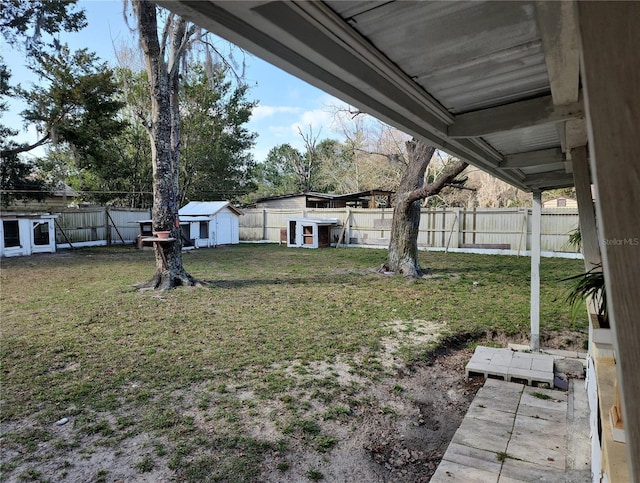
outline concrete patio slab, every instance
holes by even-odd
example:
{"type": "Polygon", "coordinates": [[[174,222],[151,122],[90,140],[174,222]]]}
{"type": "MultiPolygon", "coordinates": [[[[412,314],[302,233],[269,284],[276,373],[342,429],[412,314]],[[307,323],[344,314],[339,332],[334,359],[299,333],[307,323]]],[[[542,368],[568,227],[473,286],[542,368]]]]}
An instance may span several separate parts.
{"type": "Polygon", "coordinates": [[[496,453],[481,449],[473,448],[455,443],[451,443],[442,459],[444,460],[454,462],[473,468],[498,474],[500,473],[501,463],[496,458],[496,453]]]}
{"type": "Polygon", "coordinates": [[[430,481],[432,483],[497,483],[500,474],[471,467],[453,462],[443,460],[440,464],[436,473],[432,477],[430,481]]]}
{"type": "Polygon", "coordinates": [[[517,411],[520,401],[523,388],[522,384],[513,383],[491,379],[487,379],[484,385],[477,393],[470,407],[483,407],[513,413],[517,411]],[[499,391],[494,390],[499,387],[499,391]]]}
{"type": "MultiPolygon", "coordinates": [[[[499,483],[532,482],[545,482],[564,483],[571,480],[567,479],[568,475],[565,471],[552,468],[544,467],[524,461],[520,461],[511,459],[506,459],[502,466],[499,479],[499,483]]],[[[591,480],[582,479],[577,481],[584,483],[591,480]]]]}
{"type": "Polygon", "coordinates": [[[566,423],[558,428],[554,422],[517,415],[512,436],[508,444],[506,453],[512,458],[533,463],[545,468],[553,468],[564,471],[566,467],[566,423]]]}
{"type": "Polygon", "coordinates": [[[496,452],[504,452],[507,448],[513,426],[513,421],[509,419],[509,413],[501,413],[503,417],[496,421],[489,421],[472,417],[464,419],[452,440],[453,442],[475,448],[496,452]]]}
{"type": "Polygon", "coordinates": [[[577,482],[586,483],[591,481],[589,457],[590,453],[588,414],[588,404],[584,384],[570,381],[568,392],[530,387],[520,384],[488,378],[472,403],[462,423],[451,442],[436,472],[432,477],[431,482],[494,482],[503,483],[536,482],[577,482]]]}

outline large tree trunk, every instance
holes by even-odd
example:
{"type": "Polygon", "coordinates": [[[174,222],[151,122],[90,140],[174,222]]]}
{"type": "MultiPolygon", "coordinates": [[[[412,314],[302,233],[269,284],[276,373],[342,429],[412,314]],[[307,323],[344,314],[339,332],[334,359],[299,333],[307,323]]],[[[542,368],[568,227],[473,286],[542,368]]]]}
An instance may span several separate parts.
{"type": "Polygon", "coordinates": [[[414,139],[407,142],[407,150],[409,158],[409,162],[400,182],[395,199],[390,241],[387,260],[382,270],[395,272],[411,278],[419,278],[423,273],[418,260],[418,252],[417,241],[419,230],[421,200],[438,193],[467,167],[467,163],[460,161],[455,161],[449,166],[431,183],[424,185],[425,172],[436,149],[414,139]]]}
{"type": "Polygon", "coordinates": [[[179,20],[178,25],[173,31],[170,48],[171,54],[169,64],[164,60],[164,51],[168,46],[161,47],[158,38],[156,10],[155,4],[145,0],[140,0],[133,3],[138,19],[140,38],[145,55],[152,104],[150,133],[152,152],[153,180],[153,192],[152,225],[154,231],[170,231],[172,241],[154,243],[156,270],[154,277],[146,283],[139,285],[140,288],[152,288],[165,290],[181,285],[193,285],[198,283],[183,269],[181,230],[179,224],[177,199],[179,164],[179,122],[177,101],[178,97],[178,72],[179,54],[176,45],[182,41],[185,34],[184,20],[179,20]]]}

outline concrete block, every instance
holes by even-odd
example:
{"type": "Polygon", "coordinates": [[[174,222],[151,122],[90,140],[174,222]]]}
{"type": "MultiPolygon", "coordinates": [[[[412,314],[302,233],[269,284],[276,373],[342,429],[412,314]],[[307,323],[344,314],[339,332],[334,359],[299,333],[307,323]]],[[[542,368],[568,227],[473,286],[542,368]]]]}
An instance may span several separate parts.
{"type": "Polygon", "coordinates": [[[530,370],[533,362],[531,358],[514,357],[510,365],[510,368],[514,368],[530,370]]]}
{"type": "Polygon", "coordinates": [[[554,361],[555,360],[551,357],[543,359],[533,358],[532,361],[531,369],[537,371],[548,372],[553,373],[554,361]]]}
{"type": "Polygon", "coordinates": [[[495,365],[487,363],[477,363],[470,361],[466,367],[466,375],[467,379],[472,375],[482,375],[486,378],[489,376],[495,376],[500,377],[506,380],[507,375],[508,371],[508,366],[503,366],[495,365]]]}
{"type": "Polygon", "coordinates": [[[506,366],[507,366],[511,363],[513,356],[513,352],[509,351],[505,353],[496,353],[492,355],[491,360],[491,364],[506,366]]]}
{"type": "Polygon", "coordinates": [[[553,372],[547,372],[514,368],[510,368],[508,376],[508,380],[510,381],[513,379],[526,380],[530,386],[532,383],[547,383],[553,386],[554,375],[553,372]]]}

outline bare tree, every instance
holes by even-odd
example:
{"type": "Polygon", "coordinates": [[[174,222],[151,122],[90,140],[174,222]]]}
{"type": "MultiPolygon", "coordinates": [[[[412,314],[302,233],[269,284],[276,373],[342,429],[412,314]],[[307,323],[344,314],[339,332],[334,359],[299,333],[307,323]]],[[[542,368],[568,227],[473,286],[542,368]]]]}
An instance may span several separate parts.
{"type": "Polygon", "coordinates": [[[400,182],[395,198],[390,242],[388,252],[387,262],[380,269],[395,272],[411,278],[419,278],[422,274],[422,270],[419,264],[418,257],[417,241],[420,217],[421,200],[439,193],[446,186],[454,184],[454,179],[469,165],[463,161],[455,160],[448,164],[432,182],[425,184],[425,173],[436,150],[435,148],[415,139],[406,142],[409,162],[400,182]]]}
{"type": "Polygon", "coordinates": [[[298,127],[298,132],[304,142],[305,148],[305,154],[296,158],[292,166],[298,179],[299,184],[305,192],[311,191],[313,174],[318,170],[319,161],[317,153],[318,141],[320,132],[314,135],[313,130],[310,124],[308,131],[303,133],[300,127],[298,127]]]}
{"type": "Polygon", "coordinates": [[[325,164],[322,175],[329,183],[335,185],[337,191],[343,193],[377,189],[396,190],[402,173],[407,163],[404,145],[408,136],[372,117],[351,108],[347,109],[342,106],[333,106],[334,125],[344,135],[343,148],[346,154],[325,164]]]}

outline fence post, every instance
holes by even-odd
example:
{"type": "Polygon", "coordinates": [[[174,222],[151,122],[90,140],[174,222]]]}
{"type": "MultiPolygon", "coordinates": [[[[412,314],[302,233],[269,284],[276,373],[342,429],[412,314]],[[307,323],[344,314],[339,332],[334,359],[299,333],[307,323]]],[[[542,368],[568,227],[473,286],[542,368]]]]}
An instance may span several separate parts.
{"type": "Polygon", "coordinates": [[[454,234],[453,243],[451,247],[452,248],[459,248],[460,244],[460,208],[455,206],[454,211],[455,215],[454,222],[454,230],[455,230],[454,234]]]}
{"type": "Polygon", "coordinates": [[[105,233],[106,243],[109,247],[112,243],[111,236],[111,232],[109,220],[110,219],[109,214],[109,209],[110,208],[106,207],[104,208],[105,212],[105,233]]]}
{"type": "Polygon", "coordinates": [[[262,239],[264,240],[268,240],[267,220],[266,210],[264,207],[262,210],[262,215],[263,232],[262,239]]]}
{"type": "Polygon", "coordinates": [[[528,220],[529,209],[524,207],[523,214],[523,223],[520,235],[520,239],[518,245],[518,256],[523,252],[525,252],[527,248],[528,220]]]}

